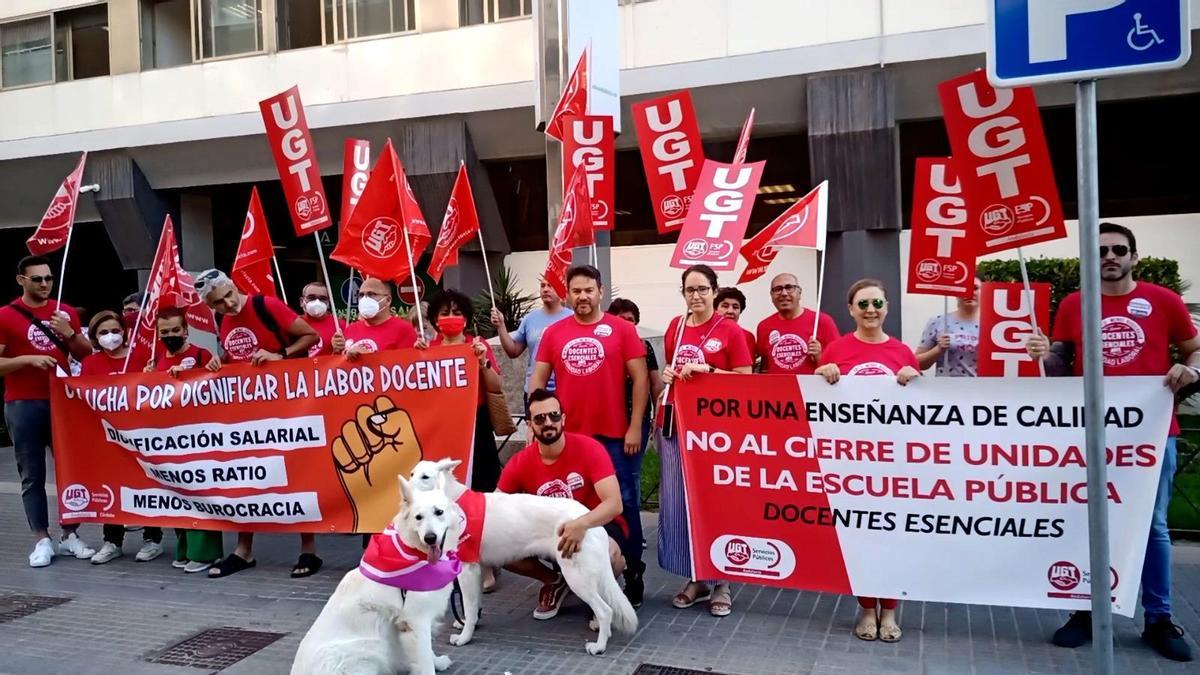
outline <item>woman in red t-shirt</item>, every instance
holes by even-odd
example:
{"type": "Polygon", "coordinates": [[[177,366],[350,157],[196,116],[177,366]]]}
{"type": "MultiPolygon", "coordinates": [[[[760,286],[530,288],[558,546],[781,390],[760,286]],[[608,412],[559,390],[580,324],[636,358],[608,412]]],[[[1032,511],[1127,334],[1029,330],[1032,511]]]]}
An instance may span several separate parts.
{"type": "MultiPolygon", "coordinates": [[[[110,376],[124,373],[129,349],[125,324],[120,316],[111,311],[102,311],[93,316],[88,327],[88,337],[97,351],[82,361],[80,376],[110,376]]],[[[125,533],[125,525],[106,524],[102,527],[104,544],[91,558],[92,564],[104,564],[121,556],[125,533]]],[[[161,528],[147,527],[143,529],[143,545],[136,555],[137,560],[143,562],[155,559],[163,552],[161,528]]]]}
{"type": "MultiPolygon", "coordinates": [[[[821,354],[820,365],[815,372],[832,385],[843,376],[893,376],[901,386],[920,376],[919,363],[911,349],[899,340],[884,333],[883,325],[888,309],[886,291],[882,282],[872,279],[863,279],[852,285],[847,294],[849,310],[856,323],[855,330],[830,344],[821,354]]],[[[880,639],[886,642],[900,641],[902,632],[896,620],[897,599],[860,598],[858,600],[863,612],[854,630],[856,636],[864,640],[880,639]]]]}
{"type": "MultiPolygon", "coordinates": [[[[706,265],[694,265],[682,274],[682,294],[687,307],[687,314],[673,318],[665,335],[665,355],[668,366],[662,370],[662,379],[668,388],[675,379],[690,380],[695,374],[732,373],[751,373],[753,358],[742,330],[737,323],[714,311],[714,299],[719,286],[716,273],[706,265]]],[[[658,554],[660,567],[690,580],[692,573],[683,475],[679,450],[675,438],[665,438],[662,433],[664,409],[673,412],[673,407],[659,406],[656,439],[661,461],[659,541],[658,554]]],[[[672,599],[673,606],[683,609],[707,599],[712,616],[727,616],[733,610],[728,582],[717,583],[711,590],[704,580],[687,583],[672,599]]]]}

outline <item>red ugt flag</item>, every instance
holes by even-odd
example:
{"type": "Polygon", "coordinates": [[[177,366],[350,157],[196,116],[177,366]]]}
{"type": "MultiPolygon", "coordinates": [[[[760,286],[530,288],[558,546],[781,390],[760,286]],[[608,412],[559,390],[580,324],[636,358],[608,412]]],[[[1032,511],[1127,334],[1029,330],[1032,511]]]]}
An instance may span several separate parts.
{"type": "Polygon", "coordinates": [[[755,115],[755,108],[752,107],[745,121],[738,140],[732,164],[741,164],[745,162],[748,150],[748,146],[754,123],[755,115]]]}
{"type": "Polygon", "coordinates": [[[824,250],[827,225],[828,180],[823,182],[794,204],[765,228],[745,243],[740,253],[747,262],[747,266],[738,280],[739,284],[750,282],[763,276],[782,247],[812,248],[818,250],[824,250]]]}
{"type": "Polygon", "coordinates": [[[337,245],[330,257],[361,271],[365,276],[402,281],[407,280],[412,273],[405,244],[406,236],[412,252],[414,264],[430,241],[429,232],[395,151],[389,139],[379,160],[371,173],[358,204],[344,225],[337,245]]]}
{"type": "Polygon", "coordinates": [[[567,298],[567,293],[565,276],[571,262],[571,248],[591,245],[595,241],[588,192],[585,181],[584,170],[580,167],[573,175],[568,189],[564,194],[562,210],[554,239],[550,247],[549,256],[544,276],[561,298],[567,298]]]}
{"type": "Polygon", "coordinates": [[[585,49],[581,54],[572,72],[569,80],[546,125],[545,134],[562,142],[564,135],[563,118],[572,115],[586,115],[588,111],[589,82],[588,67],[588,59],[589,49],[585,49]]]}
{"type": "MultiPolygon", "coordinates": [[[[186,306],[182,286],[184,275],[178,262],[178,249],[175,239],[171,217],[167,214],[150,273],[145,302],[142,308],[138,324],[134,331],[128,363],[143,364],[149,360],[154,342],[157,338],[156,317],[161,307],[175,307],[186,306]]],[[[192,288],[192,295],[196,294],[192,288]]]]}
{"type": "Polygon", "coordinates": [[[465,165],[461,165],[451,195],[428,270],[429,276],[436,282],[440,281],[445,268],[457,264],[457,253],[460,247],[479,233],[480,225],[465,165]]]}
{"type": "Polygon", "coordinates": [[[35,232],[27,241],[27,247],[32,255],[43,255],[61,248],[66,244],[75,218],[83,172],[87,156],[85,151],[80,159],[76,168],[63,180],[41,220],[35,232]]]}
{"type": "Polygon", "coordinates": [[[317,232],[332,224],[329,208],[324,192],[316,154],[297,85],[290,89],[258,103],[278,172],[288,203],[296,235],[302,236],[317,232]]]}
{"type": "Polygon", "coordinates": [[[274,253],[273,245],[256,186],[252,191],[238,250],[232,269],[233,280],[239,289],[248,294],[278,297],[276,290],[271,264],[274,253]]]}
{"type": "Polygon", "coordinates": [[[341,215],[341,222],[345,223],[349,218],[362,195],[370,170],[370,142],[362,139],[346,139],[344,143],[343,180],[343,197],[341,215]]]}

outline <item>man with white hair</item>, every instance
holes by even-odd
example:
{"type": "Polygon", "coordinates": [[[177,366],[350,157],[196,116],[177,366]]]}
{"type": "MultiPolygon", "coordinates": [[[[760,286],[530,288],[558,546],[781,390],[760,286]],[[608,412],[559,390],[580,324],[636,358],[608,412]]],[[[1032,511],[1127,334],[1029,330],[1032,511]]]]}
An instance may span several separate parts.
{"type": "MultiPolygon", "coordinates": [[[[256,365],[281,359],[306,356],[319,339],[317,332],[299,315],[278,298],[259,295],[247,296],[237,289],[228,276],[220,270],[210,269],[195,276],[195,289],[219,318],[219,339],[225,362],[249,362],[256,365]]],[[[257,565],[253,551],[253,533],[241,532],[234,552],[208,570],[211,578],[225,577],[257,565]]],[[[320,569],[322,562],[316,555],[314,534],[301,534],[301,555],[291,574],[293,578],[309,577],[320,569]]]]}

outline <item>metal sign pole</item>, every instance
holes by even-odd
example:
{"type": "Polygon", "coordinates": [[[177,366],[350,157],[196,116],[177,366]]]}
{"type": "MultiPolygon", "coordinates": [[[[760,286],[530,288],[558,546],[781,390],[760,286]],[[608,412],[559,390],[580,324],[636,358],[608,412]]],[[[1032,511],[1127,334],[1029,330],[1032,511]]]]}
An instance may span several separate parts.
{"type": "Polygon", "coordinates": [[[1107,675],[1114,672],[1112,611],[1110,595],[1109,524],[1108,513],[1104,413],[1103,368],[1101,338],[1101,298],[1100,287],[1097,124],[1096,119],[1096,84],[1093,79],[1076,83],[1077,158],[1080,246],[1080,269],[1082,301],[1084,388],[1087,468],[1087,480],[1094,673],[1107,675]]]}

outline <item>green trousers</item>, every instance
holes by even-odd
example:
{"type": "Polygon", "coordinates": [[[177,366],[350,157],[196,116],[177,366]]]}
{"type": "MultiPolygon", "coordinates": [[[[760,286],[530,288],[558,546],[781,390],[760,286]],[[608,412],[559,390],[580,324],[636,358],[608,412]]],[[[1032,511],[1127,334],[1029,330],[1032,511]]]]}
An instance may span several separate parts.
{"type": "Polygon", "coordinates": [[[218,531],[211,531],[176,528],[177,541],[175,555],[175,560],[180,561],[214,562],[223,559],[223,548],[222,533],[218,531]]]}

